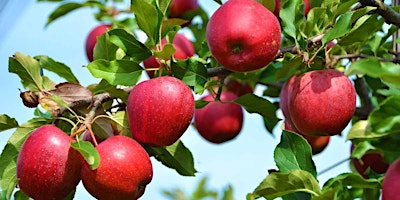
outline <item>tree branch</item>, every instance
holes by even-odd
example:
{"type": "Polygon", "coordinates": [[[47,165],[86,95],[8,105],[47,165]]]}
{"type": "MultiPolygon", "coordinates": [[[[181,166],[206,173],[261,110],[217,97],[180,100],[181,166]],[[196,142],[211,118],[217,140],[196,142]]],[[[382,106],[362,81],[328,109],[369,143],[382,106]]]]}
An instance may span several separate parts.
{"type": "Polygon", "coordinates": [[[376,7],[377,8],[376,12],[384,18],[386,23],[395,25],[396,26],[400,28],[400,14],[398,13],[389,6],[383,3],[385,2],[378,0],[360,0],[359,2],[363,7],[368,6],[376,7]]]}

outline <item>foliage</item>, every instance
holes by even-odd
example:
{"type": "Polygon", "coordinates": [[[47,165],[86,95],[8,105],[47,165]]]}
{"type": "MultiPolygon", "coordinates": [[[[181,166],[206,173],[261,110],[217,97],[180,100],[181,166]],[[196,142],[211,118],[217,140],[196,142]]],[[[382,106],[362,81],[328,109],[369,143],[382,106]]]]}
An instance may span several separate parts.
{"type": "MultiPolygon", "coordinates": [[[[399,27],[386,23],[384,18],[375,11],[383,8],[375,6],[361,6],[357,0],[321,0],[313,1],[311,11],[304,17],[302,0],[282,0],[280,14],[283,38],[280,55],[268,66],[255,72],[243,73],[226,72],[215,73],[220,67],[209,51],[205,38],[205,28],[209,17],[201,7],[182,19],[168,19],[168,10],[171,0],[132,0],[128,9],[119,11],[111,5],[122,3],[116,0],[111,3],[107,0],[78,2],[58,0],[59,7],[50,14],[46,26],[50,25],[63,16],[83,7],[90,7],[97,10],[95,17],[100,21],[111,23],[113,28],[98,38],[94,53],[95,60],[86,66],[90,73],[101,80],[86,88],[79,85],[79,81],[68,66],[45,55],[31,56],[17,52],[9,58],[9,72],[16,74],[20,78],[22,86],[32,93],[27,97],[22,97],[24,102],[32,102],[42,108],[33,111],[41,114],[22,124],[6,114],[0,115],[0,131],[15,129],[0,156],[0,199],[10,199],[14,192],[17,182],[15,171],[18,152],[26,137],[36,128],[45,124],[53,123],[69,134],[80,135],[86,127],[81,125],[91,124],[94,131],[99,137],[104,138],[115,132],[125,135],[129,134],[124,108],[130,89],[137,84],[144,70],[140,63],[152,55],[165,62],[164,73],[174,76],[182,80],[197,94],[201,94],[219,84],[211,77],[219,75],[266,86],[264,96],[249,94],[243,96],[234,101],[250,113],[255,113],[264,119],[266,131],[271,133],[279,121],[276,113],[279,108],[277,98],[282,85],[291,75],[316,69],[335,68],[344,72],[353,80],[361,103],[353,117],[351,131],[342,134],[356,146],[351,156],[359,158],[368,151],[375,150],[381,152],[388,164],[400,157],[398,145],[400,128],[400,67],[398,60],[399,52],[393,52],[392,37],[399,27]],[[171,57],[175,50],[169,41],[164,50],[159,50],[161,39],[167,37],[170,42],[176,33],[189,22],[186,29],[190,30],[196,39],[194,43],[197,56],[185,60],[165,59],[171,57]],[[67,85],[54,82],[43,74],[51,71],[66,80],[67,85]],[[141,43],[134,31],[142,31],[148,37],[145,43],[141,43]],[[129,12],[133,14],[117,19],[118,13],[129,12]],[[98,100],[100,105],[91,104],[93,99],[98,100]],[[72,90],[75,94],[72,99],[68,99],[72,90]],[[198,20],[186,21],[198,15],[198,20]],[[330,42],[336,43],[330,48],[327,47],[330,42]],[[117,104],[110,104],[111,100],[116,100],[117,104]],[[88,117],[93,109],[95,113],[88,117]]],[[[278,171],[269,173],[254,191],[249,191],[247,199],[283,197],[285,199],[352,199],[364,197],[369,193],[379,193],[383,175],[365,180],[356,173],[348,173],[333,177],[325,183],[318,182],[310,147],[304,139],[295,133],[283,131],[280,142],[275,149],[274,156],[278,171]]],[[[194,159],[188,147],[180,141],[168,147],[145,147],[149,154],[168,167],[185,176],[194,176],[197,172],[194,165],[194,159]]],[[[164,193],[172,199],[201,199],[205,197],[218,198],[217,192],[205,188],[207,179],[203,178],[191,197],[187,197],[179,190],[164,193]]],[[[77,142],[71,145],[80,151],[94,169],[98,163],[97,151],[88,143],[77,142]]],[[[232,199],[232,188],[228,186],[222,199],[232,199]]],[[[25,199],[21,191],[16,191],[14,197],[25,199]]],[[[196,101],[196,107],[206,106],[206,102],[196,101]]],[[[262,1],[270,9],[274,6],[262,1]]]]}

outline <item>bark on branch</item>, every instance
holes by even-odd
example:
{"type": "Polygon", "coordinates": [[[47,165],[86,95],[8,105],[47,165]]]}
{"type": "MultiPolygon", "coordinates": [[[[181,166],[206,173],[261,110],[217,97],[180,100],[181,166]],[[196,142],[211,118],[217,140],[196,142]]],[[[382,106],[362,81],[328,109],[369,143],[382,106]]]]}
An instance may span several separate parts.
{"type": "Polygon", "coordinates": [[[400,14],[394,10],[389,6],[383,3],[385,2],[378,0],[360,0],[359,2],[363,7],[368,6],[376,7],[377,8],[376,12],[383,17],[388,24],[392,24],[400,28],[400,14]]]}

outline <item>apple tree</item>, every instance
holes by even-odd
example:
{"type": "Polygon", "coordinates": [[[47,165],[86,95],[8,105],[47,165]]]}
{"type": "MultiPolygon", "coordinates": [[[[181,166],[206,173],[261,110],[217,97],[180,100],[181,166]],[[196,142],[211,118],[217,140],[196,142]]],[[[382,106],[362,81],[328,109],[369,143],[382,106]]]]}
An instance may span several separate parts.
{"type": "MultiPolygon", "coordinates": [[[[0,156],[0,199],[28,199],[73,199],[76,185],[81,179],[88,193],[99,199],[139,199],[153,175],[149,155],[183,176],[196,176],[195,160],[188,147],[179,139],[192,124],[206,140],[215,143],[223,143],[236,137],[242,129],[243,112],[254,113],[263,118],[266,131],[271,133],[280,121],[284,120],[280,142],[274,150],[275,169],[266,169],[269,173],[253,191],[248,191],[247,200],[280,198],[287,199],[379,199],[383,193],[383,199],[400,199],[398,179],[400,175],[398,137],[400,130],[400,80],[399,37],[400,17],[396,0],[392,3],[375,0],[233,0],[226,1],[213,0],[221,6],[209,16],[196,0],[131,0],[128,8],[121,8],[122,1],[48,1],[60,4],[49,16],[46,25],[62,21],[62,17],[80,8],[91,7],[97,11],[95,15],[100,25],[89,34],[86,47],[89,64],[83,63],[92,76],[101,80],[88,86],[82,86],[68,65],[44,55],[27,55],[18,51],[9,57],[8,66],[9,72],[18,76],[24,89],[17,99],[32,110],[32,118],[25,122],[18,122],[6,113],[0,116],[0,131],[15,129],[0,156]],[[313,156],[325,149],[330,137],[343,137],[352,142],[351,162],[354,172],[341,174],[323,183],[318,181],[313,156]],[[66,81],[57,84],[45,75],[51,71],[66,81]],[[264,86],[263,95],[253,94],[256,85],[264,86]],[[189,32],[194,36],[190,41],[181,31],[189,32]],[[278,109],[283,111],[285,120],[277,117],[278,109]],[[349,132],[342,131],[350,122],[351,128],[349,132]],[[195,100],[193,94],[208,96],[195,100]],[[139,81],[146,72],[149,80],[139,81]],[[59,151],[47,151],[48,146],[59,151]]],[[[230,187],[223,199],[233,199],[230,187]]]]}

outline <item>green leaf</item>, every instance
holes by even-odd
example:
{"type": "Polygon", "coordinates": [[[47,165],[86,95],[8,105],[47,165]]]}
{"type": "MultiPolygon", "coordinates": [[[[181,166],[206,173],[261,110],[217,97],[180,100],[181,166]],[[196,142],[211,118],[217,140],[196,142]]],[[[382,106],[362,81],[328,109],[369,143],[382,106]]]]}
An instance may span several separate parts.
{"type": "Polygon", "coordinates": [[[381,188],[381,183],[378,179],[374,179],[370,178],[371,179],[365,179],[358,174],[354,173],[344,173],[332,178],[325,183],[323,187],[323,191],[327,191],[339,187],[346,188],[346,189],[350,187],[355,188],[365,188],[376,189],[381,188]]]}
{"type": "Polygon", "coordinates": [[[268,175],[254,191],[252,194],[248,194],[247,199],[255,199],[260,197],[264,197],[267,199],[273,199],[285,195],[297,192],[304,192],[309,193],[315,196],[317,196],[321,194],[320,186],[319,186],[318,182],[312,174],[306,171],[302,170],[294,170],[287,173],[279,172],[275,172],[268,175]]]}
{"type": "Polygon", "coordinates": [[[207,105],[209,105],[207,104],[211,102],[210,101],[198,100],[196,100],[195,103],[195,108],[198,109],[205,107],[207,105]]]}
{"type": "Polygon", "coordinates": [[[15,192],[14,195],[14,199],[17,200],[29,200],[30,198],[20,190],[19,190],[15,192]]]}
{"type": "Polygon", "coordinates": [[[122,101],[126,103],[128,99],[128,93],[122,89],[118,88],[115,86],[110,84],[104,79],[102,79],[99,84],[95,85],[96,86],[92,89],[90,90],[95,94],[99,94],[104,93],[106,92],[110,94],[110,97],[114,98],[118,98],[122,100],[122,101]]]}
{"type": "Polygon", "coordinates": [[[176,51],[176,50],[173,46],[172,44],[168,44],[164,45],[164,46],[161,51],[158,51],[154,52],[154,56],[158,58],[160,58],[166,60],[170,58],[176,51]]]}
{"type": "Polygon", "coordinates": [[[116,86],[117,85],[132,86],[136,84],[139,80],[141,76],[143,70],[136,62],[127,60],[114,60],[110,62],[105,60],[96,60],[91,62],[87,67],[92,75],[97,78],[102,78],[108,81],[112,85],[116,86]]]}
{"type": "Polygon", "coordinates": [[[85,141],[81,141],[77,142],[73,142],[71,143],[71,147],[78,151],[90,166],[92,170],[96,170],[100,163],[100,158],[99,154],[97,150],[92,144],[92,143],[85,141]]]}
{"type": "Polygon", "coordinates": [[[70,68],[63,63],[59,62],[58,62],[47,56],[41,55],[33,57],[38,60],[42,68],[43,67],[45,69],[55,73],[69,82],[79,84],[79,82],[78,80],[72,72],[70,68]]]}
{"type": "Polygon", "coordinates": [[[52,119],[38,118],[34,118],[18,127],[10,137],[7,142],[0,156],[0,186],[5,193],[7,194],[6,198],[9,199],[15,187],[17,180],[15,176],[15,172],[16,162],[20,148],[30,133],[39,127],[50,123],[52,119]]]}
{"type": "Polygon", "coordinates": [[[371,36],[373,36],[375,32],[380,31],[384,23],[384,19],[382,18],[378,19],[377,15],[367,15],[369,16],[364,16],[360,18],[352,29],[348,34],[338,41],[338,44],[343,45],[351,45],[357,42],[365,42],[369,40],[370,40],[371,36]]]}
{"type": "Polygon", "coordinates": [[[330,41],[334,39],[339,38],[343,36],[349,32],[351,27],[351,23],[352,15],[354,13],[353,11],[351,12],[347,12],[344,14],[340,16],[340,17],[333,28],[323,36],[322,40],[323,44],[325,44],[330,41]]]}
{"type": "Polygon", "coordinates": [[[388,134],[381,134],[373,132],[370,129],[368,120],[361,120],[352,125],[352,126],[347,136],[348,141],[349,140],[360,139],[370,139],[382,137],[388,134]]]}
{"type": "Polygon", "coordinates": [[[257,113],[261,115],[264,119],[265,125],[267,129],[272,134],[272,130],[280,120],[276,115],[277,107],[272,104],[269,100],[262,98],[253,94],[247,94],[240,97],[233,102],[240,104],[247,112],[252,113],[257,113]]]}
{"type": "Polygon", "coordinates": [[[9,72],[17,74],[20,78],[22,83],[25,88],[26,89],[32,91],[40,91],[43,89],[42,84],[43,84],[43,80],[41,76],[40,75],[40,64],[38,61],[27,55],[22,54],[18,52],[16,52],[13,57],[9,57],[9,72]]]}
{"type": "Polygon", "coordinates": [[[378,78],[382,79],[382,80],[393,84],[400,85],[400,65],[398,64],[393,63],[389,62],[381,62],[376,58],[371,58],[373,57],[369,58],[361,59],[351,64],[346,74],[349,75],[360,74],[364,74],[374,78],[378,78]]]}
{"type": "Polygon", "coordinates": [[[165,17],[167,11],[168,10],[170,5],[172,1],[173,0],[158,0],[156,1],[158,8],[165,17]]]}
{"type": "Polygon", "coordinates": [[[312,154],[311,148],[307,141],[301,136],[295,133],[283,130],[281,137],[281,142],[277,146],[274,152],[274,159],[278,168],[282,172],[289,172],[296,169],[299,169],[307,171],[315,177],[317,177],[316,167],[312,159],[312,154]]]}
{"type": "Polygon", "coordinates": [[[197,93],[201,93],[205,90],[204,86],[207,81],[208,77],[207,70],[203,63],[198,59],[196,58],[190,58],[184,61],[180,61],[172,62],[171,67],[174,76],[180,79],[188,85],[194,87],[194,92],[197,93]]]}
{"type": "Polygon", "coordinates": [[[108,32],[108,33],[110,41],[114,44],[120,48],[129,56],[135,61],[139,63],[152,55],[151,51],[142,43],[138,41],[135,37],[135,36],[123,29],[113,29],[108,32]]]}
{"type": "Polygon", "coordinates": [[[157,40],[158,35],[161,25],[161,21],[162,17],[158,17],[159,13],[155,6],[149,3],[144,0],[134,0],[132,1],[131,2],[131,10],[134,14],[138,25],[140,29],[144,31],[150,40],[151,41],[155,44],[158,42],[158,38],[157,40]]]}
{"type": "Polygon", "coordinates": [[[296,18],[298,18],[299,12],[299,8],[301,4],[301,0],[283,0],[282,2],[281,9],[279,15],[281,19],[283,30],[285,33],[295,39],[297,38],[296,23],[296,18]]]}
{"type": "Polygon", "coordinates": [[[3,115],[0,115],[0,132],[10,129],[15,128],[19,126],[18,123],[15,118],[12,118],[5,114],[1,114],[3,115]]]}
{"type": "Polygon", "coordinates": [[[129,125],[127,116],[126,111],[118,111],[113,115],[113,119],[116,124],[114,127],[118,127],[118,130],[121,132],[118,134],[123,135],[130,137],[132,136],[131,134],[129,125]]]}
{"type": "Polygon", "coordinates": [[[179,140],[173,144],[169,146],[163,147],[157,147],[145,146],[146,151],[152,156],[163,164],[168,167],[176,170],[180,175],[187,176],[194,176],[197,171],[194,167],[194,162],[192,154],[188,148],[184,146],[184,144],[179,140]]]}
{"type": "Polygon", "coordinates": [[[368,120],[372,129],[372,131],[379,133],[399,133],[400,131],[400,96],[392,96],[383,101],[379,108],[370,113],[368,120]]]}
{"type": "Polygon", "coordinates": [[[103,5],[101,2],[93,1],[87,1],[83,3],[69,2],[63,4],[55,9],[49,16],[46,25],[47,26],[54,21],[59,18],[75,10],[86,6],[93,7],[103,7],[103,5]]]}
{"type": "Polygon", "coordinates": [[[94,48],[94,52],[93,54],[94,60],[101,59],[107,60],[110,61],[117,59],[118,53],[118,46],[114,44],[110,41],[109,36],[107,33],[103,33],[102,35],[97,37],[97,41],[95,46],[94,48]]]}

